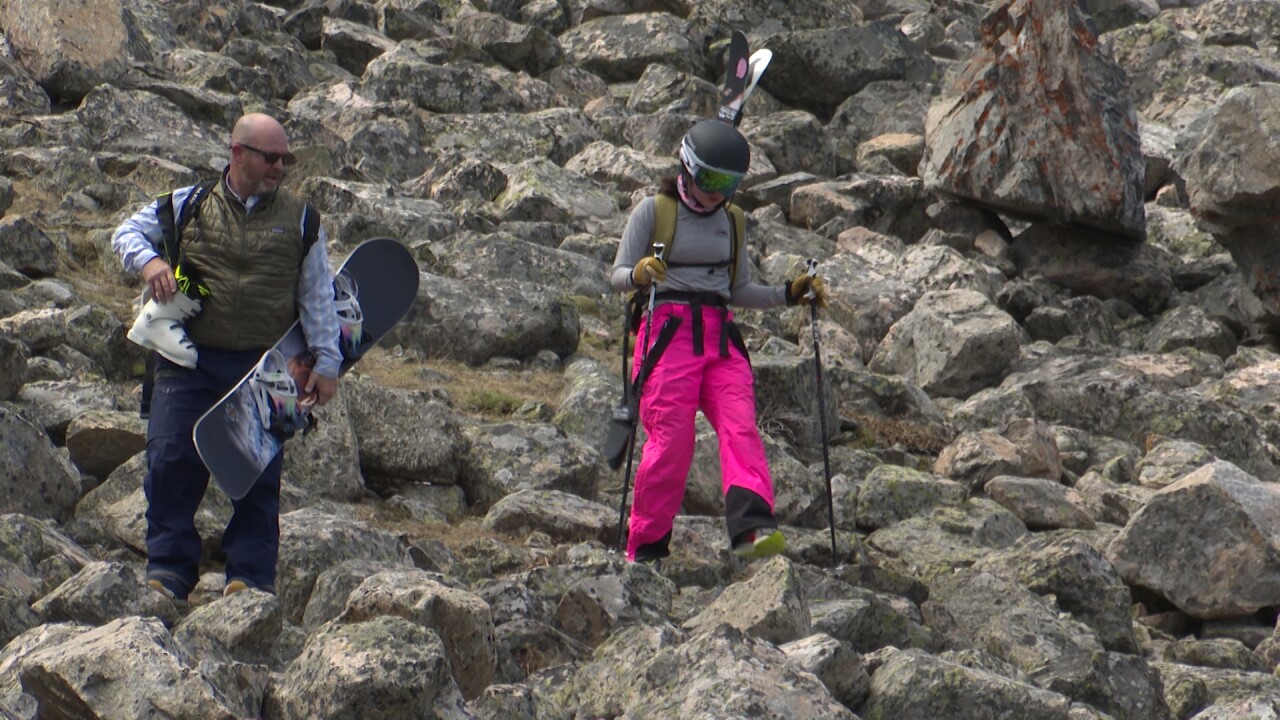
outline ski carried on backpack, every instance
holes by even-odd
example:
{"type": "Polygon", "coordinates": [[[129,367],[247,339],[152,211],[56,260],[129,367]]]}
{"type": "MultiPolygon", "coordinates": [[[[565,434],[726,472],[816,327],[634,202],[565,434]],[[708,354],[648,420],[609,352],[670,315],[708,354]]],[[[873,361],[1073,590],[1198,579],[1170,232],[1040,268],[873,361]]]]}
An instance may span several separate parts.
{"type": "MultiPolygon", "coordinates": [[[[316,359],[309,349],[300,322],[295,322],[282,338],[266,352],[257,365],[196,422],[193,435],[197,451],[217,484],[234,500],[244,497],[283,447],[285,441],[299,430],[305,430],[315,421],[310,412],[315,400],[302,394],[316,359]]],[[[374,238],[359,245],[344,262],[334,279],[335,303],[340,323],[339,345],[342,353],[340,375],[346,372],[396,325],[409,311],[418,293],[419,271],[415,258],[400,241],[389,238],[374,238]]]]}
{"type": "Polygon", "coordinates": [[[731,38],[726,63],[726,74],[724,83],[720,92],[720,104],[716,118],[735,127],[740,121],[742,107],[746,96],[750,70],[749,46],[746,36],[740,31],[734,31],[731,38]]]}
{"type": "Polygon", "coordinates": [[[772,51],[765,49],[756,50],[750,57],[748,64],[749,69],[747,83],[743,93],[741,102],[738,107],[734,125],[740,124],[742,117],[742,108],[754,92],[761,78],[772,59],[772,51]]]}

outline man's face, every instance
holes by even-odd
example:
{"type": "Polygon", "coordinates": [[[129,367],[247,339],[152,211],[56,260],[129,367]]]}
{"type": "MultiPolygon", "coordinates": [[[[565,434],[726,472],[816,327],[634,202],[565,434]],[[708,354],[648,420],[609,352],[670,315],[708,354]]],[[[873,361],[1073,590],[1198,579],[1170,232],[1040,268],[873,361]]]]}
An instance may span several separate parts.
{"type": "Polygon", "coordinates": [[[245,184],[253,195],[265,195],[274,192],[278,187],[284,175],[286,162],[293,157],[289,154],[287,140],[282,137],[272,138],[257,138],[236,144],[233,160],[237,165],[245,184]]]}

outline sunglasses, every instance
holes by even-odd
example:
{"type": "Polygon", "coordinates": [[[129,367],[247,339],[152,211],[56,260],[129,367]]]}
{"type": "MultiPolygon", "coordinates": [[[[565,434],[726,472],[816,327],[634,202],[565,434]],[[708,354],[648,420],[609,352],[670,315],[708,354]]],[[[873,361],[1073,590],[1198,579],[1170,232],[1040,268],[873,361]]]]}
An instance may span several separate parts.
{"type": "Polygon", "coordinates": [[[740,174],[704,167],[699,168],[693,175],[694,184],[705,193],[718,193],[728,195],[733,193],[741,182],[744,177],[740,174]]]}
{"type": "Polygon", "coordinates": [[[272,165],[281,160],[285,166],[293,165],[296,161],[296,157],[291,153],[281,153],[267,152],[260,149],[244,143],[236,143],[236,145],[244,149],[249,150],[261,156],[267,165],[272,165]]]}

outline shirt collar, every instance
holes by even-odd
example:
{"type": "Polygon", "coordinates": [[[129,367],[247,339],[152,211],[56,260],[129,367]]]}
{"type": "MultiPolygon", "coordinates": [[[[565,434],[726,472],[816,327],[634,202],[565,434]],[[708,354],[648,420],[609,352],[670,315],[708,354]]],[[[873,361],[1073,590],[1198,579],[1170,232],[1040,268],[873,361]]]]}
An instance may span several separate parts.
{"type": "Polygon", "coordinates": [[[250,195],[246,198],[242,198],[233,188],[229,182],[229,165],[223,170],[223,184],[226,191],[230,196],[240,202],[244,207],[247,213],[251,212],[254,207],[266,197],[259,195],[250,195]]]}

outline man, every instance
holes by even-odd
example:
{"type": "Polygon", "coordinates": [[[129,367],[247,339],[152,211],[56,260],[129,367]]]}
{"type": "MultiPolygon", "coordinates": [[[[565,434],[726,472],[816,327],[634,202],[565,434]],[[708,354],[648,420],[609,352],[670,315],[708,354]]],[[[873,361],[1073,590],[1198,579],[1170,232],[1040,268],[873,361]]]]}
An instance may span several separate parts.
{"type": "MultiPolygon", "coordinates": [[[[235,123],[230,142],[231,158],[219,181],[202,198],[181,236],[177,258],[164,258],[164,212],[182,206],[200,186],[180,188],[154,202],[124,222],[111,240],[126,269],[140,274],[152,297],[130,332],[130,338],[159,352],[150,410],[147,445],[148,471],[143,485],[147,499],[147,584],[172,599],[184,602],[198,581],[201,541],[193,522],[210,478],[193,445],[194,422],[254,367],[261,357],[298,319],[317,362],[300,394],[322,406],[335,395],[341,356],[338,346],[339,328],[325,234],[314,216],[310,244],[305,227],[313,208],[279,186],[292,159],[284,126],[266,114],[248,114],[235,123]]],[[[226,595],[250,587],[273,592],[279,541],[279,496],[283,452],[277,456],[245,497],[233,502],[234,513],[224,533],[222,547],[226,556],[226,595]]]]}

